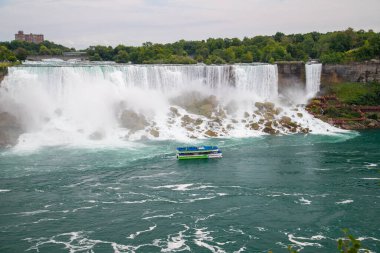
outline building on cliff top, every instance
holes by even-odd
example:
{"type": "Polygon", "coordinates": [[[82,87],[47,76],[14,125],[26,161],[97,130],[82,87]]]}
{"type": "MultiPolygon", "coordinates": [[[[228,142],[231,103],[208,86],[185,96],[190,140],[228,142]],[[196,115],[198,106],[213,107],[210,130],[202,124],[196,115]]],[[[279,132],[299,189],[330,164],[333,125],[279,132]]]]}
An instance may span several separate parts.
{"type": "Polygon", "coordinates": [[[31,34],[33,33],[28,34],[24,34],[24,32],[19,30],[17,34],[15,34],[15,40],[30,42],[39,44],[40,43],[44,41],[44,35],[40,34],[31,34]]]}

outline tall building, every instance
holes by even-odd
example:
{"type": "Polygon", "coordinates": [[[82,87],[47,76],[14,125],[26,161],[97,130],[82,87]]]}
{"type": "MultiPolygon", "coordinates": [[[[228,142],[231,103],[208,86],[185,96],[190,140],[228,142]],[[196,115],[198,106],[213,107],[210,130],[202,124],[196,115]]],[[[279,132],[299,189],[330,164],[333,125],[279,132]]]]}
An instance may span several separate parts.
{"type": "Polygon", "coordinates": [[[24,34],[24,32],[19,30],[17,34],[15,34],[15,40],[25,41],[27,42],[38,43],[36,44],[43,42],[44,40],[44,35],[40,34],[31,34],[33,33],[28,34],[24,34]]]}

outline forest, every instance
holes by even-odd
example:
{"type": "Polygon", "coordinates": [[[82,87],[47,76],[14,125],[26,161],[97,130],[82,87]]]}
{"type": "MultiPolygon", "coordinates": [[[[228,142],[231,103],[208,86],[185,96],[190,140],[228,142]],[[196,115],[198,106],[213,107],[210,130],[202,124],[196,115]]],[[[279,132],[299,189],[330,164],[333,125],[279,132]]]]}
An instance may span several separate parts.
{"type": "MultiPolygon", "coordinates": [[[[146,42],[139,46],[119,45],[115,47],[101,45],[91,46],[84,50],[88,54],[90,61],[114,61],[120,63],[149,64],[194,64],[198,63],[213,64],[224,64],[261,62],[272,63],[282,61],[301,61],[318,60],[323,63],[338,63],[359,62],[380,58],[380,34],[371,30],[356,30],[349,28],[345,30],[325,33],[314,32],[302,34],[286,34],[279,32],[272,36],[259,36],[239,38],[211,38],[199,41],[190,41],[182,40],[172,43],[165,44],[146,42]]],[[[0,42],[0,61],[21,61],[26,59],[27,55],[60,55],[64,52],[75,50],[48,41],[38,44],[16,41],[10,42],[0,42]]]]}

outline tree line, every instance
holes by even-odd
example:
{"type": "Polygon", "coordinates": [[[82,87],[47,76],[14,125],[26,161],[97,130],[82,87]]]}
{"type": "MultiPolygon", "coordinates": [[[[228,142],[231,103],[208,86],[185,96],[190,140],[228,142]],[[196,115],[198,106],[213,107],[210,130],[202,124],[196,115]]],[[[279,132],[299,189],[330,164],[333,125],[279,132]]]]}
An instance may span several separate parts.
{"type": "Polygon", "coordinates": [[[26,60],[28,55],[62,55],[64,52],[75,51],[74,47],[70,49],[70,48],[48,41],[44,41],[39,44],[23,41],[14,40],[10,42],[0,42],[0,62],[3,61],[13,62],[26,60]]]}
{"type": "MultiPolygon", "coordinates": [[[[214,64],[263,62],[272,63],[279,61],[307,61],[311,59],[317,59],[323,63],[344,63],[358,61],[363,61],[380,58],[380,34],[370,30],[355,30],[349,27],[347,30],[324,33],[314,32],[303,34],[286,34],[279,32],[272,36],[257,36],[250,38],[246,37],[242,39],[236,38],[211,38],[199,41],[188,41],[182,40],[172,43],[163,44],[148,42],[144,43],[140,46],[133,46],[119,45],[115,47],[99,45],[90,47],[85,50],[91,61],[114,61],[120,63],[151,64],[193,64],[197,63],[214,64]]],[[[13,60],[23,60],[28,54],[58,55],[65,51],[75,50],[46,41],[40,44],[36,44],[17,41],[0,43],[0,61],[4,60],[4,55],[8,55],[13,60]]]]}

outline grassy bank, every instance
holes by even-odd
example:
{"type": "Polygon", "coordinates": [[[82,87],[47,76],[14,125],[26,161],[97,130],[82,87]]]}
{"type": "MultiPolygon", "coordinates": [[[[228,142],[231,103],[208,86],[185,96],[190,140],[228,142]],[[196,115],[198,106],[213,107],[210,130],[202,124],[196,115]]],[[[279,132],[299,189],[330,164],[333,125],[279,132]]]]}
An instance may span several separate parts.
{"type": "Polygon", "coordinates": [[[369,84],[361,83],[340,83],[342,84],[337,84],[330,87],[327,91],[327,95],[334,95],[343,103],[350,105],[376,106],[380,105],[380,83],[367,83],[369,84]]]}

